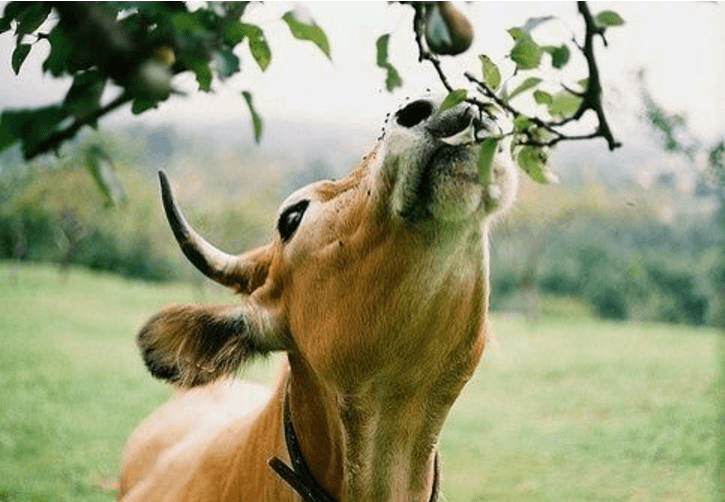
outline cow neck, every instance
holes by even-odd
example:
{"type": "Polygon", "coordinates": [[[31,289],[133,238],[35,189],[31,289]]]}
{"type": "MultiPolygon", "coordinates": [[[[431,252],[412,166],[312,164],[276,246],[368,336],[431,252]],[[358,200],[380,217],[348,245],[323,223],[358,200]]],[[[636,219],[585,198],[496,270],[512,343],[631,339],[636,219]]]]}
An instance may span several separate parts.
{"type": "MultiPolygon", "coordinates": [[[[309,468],[302,452],[299,440],[294,425],[290,408],[289,389],[285,393],[283,408],[283,433],[287,450],[291,465],[287,464],[279,458],[275,456],[269,459],[268,464],[293,490],[297,492],[304,502],[337,502],[334,498],[318,483],[309,468]]],[[[437,502],[439,493],[440,482],[439,457],[436,451],[434,461],[434,475],[431,494],[429,502],[437,502]]]]}

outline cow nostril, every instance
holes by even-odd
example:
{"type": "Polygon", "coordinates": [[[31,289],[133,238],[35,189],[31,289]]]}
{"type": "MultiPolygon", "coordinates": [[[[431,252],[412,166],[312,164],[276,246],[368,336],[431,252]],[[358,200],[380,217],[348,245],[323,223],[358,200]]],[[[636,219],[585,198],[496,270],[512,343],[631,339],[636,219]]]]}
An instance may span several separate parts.
{"type": "Polygon", "coordinates": [[[435,119],[431,120],[426,126],[435,137],[442,138],[447,138],[459,133],[469,128],[473,123],[476,127],[476,117],[472,108],[468,107],[447,110],[442,114],[437,115],[435,119]]]}
{"type": "Polygon", "coordinates": [[[396,120],[399,125],[407,128],[414,127],[431,116],[433,112],[433,106],[430,102],[423,100],[418,100],[407,105],[396,113],[396,120]]]}

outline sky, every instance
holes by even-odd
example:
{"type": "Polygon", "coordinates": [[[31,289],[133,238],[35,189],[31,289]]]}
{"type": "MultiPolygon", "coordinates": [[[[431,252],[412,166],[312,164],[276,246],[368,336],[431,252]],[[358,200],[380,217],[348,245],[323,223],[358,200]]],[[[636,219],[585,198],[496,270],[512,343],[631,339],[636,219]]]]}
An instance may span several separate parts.
{"type": "MultiPolygon", "coordinates": [[[[212,93],[196,93],[193,77],[177,77],[173,84],[190,95],[172,98],[158,109],[134,118],[127,109],[105,119],[107,123],[128,122],[185,124],[237,121],[249,128],[249,114],[240,91],[252,91],[255,105],[264,118],[366,128],[376,135],[386,115],[406,97],[423,93],[428,89],[444,92],[431,65],[418,63],[411,27],[412,9],[387,2],[315,2],[302,4],[328,35],[332,52],[331,62],[311,43],[294,40],[279,16],[296,5],[270,2],[248,8],[249,21],[261,25],[272,50],[272,62],[265,73],[258,69],[244,44],[236,51],[242,60],[242,73],[222,83],[217,82],[212,93]],[[402,75],[405,86],[391,94],[384,90],[385,73],[375,65],[375,41],[382,33],[391,33],[390,60],[402,75]]],[[[614,124],[615,135],[626,135],[642,126],[636,119],[637,97],[634,74],[645,67],[649,91],[663,105],[686,116],[695,133],[708,142],[725,135],[725,4],[684,2],[591,2],[590,11],[615,10],[625,19],[625,26],[608,29],[606,49],[598,43],[596,53],[605,88],[605,106],[614,124]]],[[[474,46],[460,58],[443,57],[444,68],[456,87],[466,87],[463,71],[478,72],[477,55],[486,54],[499,64],[505,76],[512,74],[513,66],[506,56],[513,44],[506,28],[523,25],[529,17],[553,15],[558,18],[537,28],[533,36],[540,44],[559,43],[576,35],[580,41],[583,27],[574,2],[463,2],[454,4],[471,19],[475,32],[474,46]]],[[[29,107],[61,101],[69,83],[41,74],[40,67],[47,52],[43,41],[35,45],[19,76],[14,75],[9,63],[15,40],[10,32],[0,35],[0,109],[29,107]]],[[[573,82],[586,76],[582,58],[572,58],[565,80],[573,82]]]]}

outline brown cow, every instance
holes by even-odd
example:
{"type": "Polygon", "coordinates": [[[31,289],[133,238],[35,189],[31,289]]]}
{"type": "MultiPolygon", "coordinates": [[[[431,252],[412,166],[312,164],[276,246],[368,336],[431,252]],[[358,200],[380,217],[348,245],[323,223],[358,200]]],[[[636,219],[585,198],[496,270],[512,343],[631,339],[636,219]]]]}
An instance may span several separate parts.
{"type": "Polygon", "coordinates": [[[146,365],[155,376],[171,381],[184,390],[145,421],[132,436],[124,456],[120,482],[121,501],[338,501],[343,502],[428,501],[437,499],[438,473],[437,441],[448,411],[477,365],[487,338],[488,267],[487,231],[492,214],[513,201],[516,181],[508,150],[500,147],[493,162],[491,186],[480,185],[477,169],[478,146],[471,140],[491,133],[496,124],[464,103],[440,112],[440,100],[427,97],[409,103],[390,116],[383,137],[348,177],[339,181],[319,181],[295,192],[281,205],[276,234],[267,245],[235,257],[213,248],[189,227],[177,209],[165,177],[161,174],[164,203],[173,231],[187,257],[207,276],[240,292],[241,300],[231,305],[177,305],[164,308],[141,329],[139,342],[146,365]],[[242,362],[273,351],[286,351],[286,362],[273,388],[239,381],[230,376],[242,362]]]}

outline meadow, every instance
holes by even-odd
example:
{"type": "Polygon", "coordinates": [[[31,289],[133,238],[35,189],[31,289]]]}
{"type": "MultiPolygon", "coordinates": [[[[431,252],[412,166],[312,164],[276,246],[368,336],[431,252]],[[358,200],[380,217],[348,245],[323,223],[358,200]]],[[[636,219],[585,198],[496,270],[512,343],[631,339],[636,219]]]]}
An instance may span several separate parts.
{"type": "MultiPolygon", "coordinates": [[[[547,501],[697,502],[714,500],[718,381],[718,335],[713,329],[651,324],[614,323],[588,318],[544,317],[538,324],[528,324],[516,315],[493,314],[494,338],[477,372],[454,407],[444,429],[440,446],[443,465],[443,500],[451,502],[498,501],[547,501]]],[[[151,284],[72,268],[63,273],[45,265],[13,265],[0,261],[0,502],[44,501],[108,502],[115,499],[115,486],[123,444],[135,425],[170,394],[170,388],[148,376],[134,345],[135,334],[144,321],[166,303],[228,299],[229,295],[215,289],[207,290],[181,283],[151,284]]],[[[274,359],[245,371],[246,377],[263,381],[274,370],[274,359]]]]}

